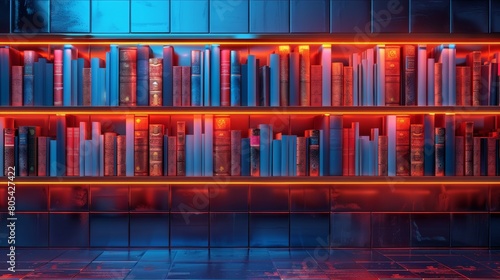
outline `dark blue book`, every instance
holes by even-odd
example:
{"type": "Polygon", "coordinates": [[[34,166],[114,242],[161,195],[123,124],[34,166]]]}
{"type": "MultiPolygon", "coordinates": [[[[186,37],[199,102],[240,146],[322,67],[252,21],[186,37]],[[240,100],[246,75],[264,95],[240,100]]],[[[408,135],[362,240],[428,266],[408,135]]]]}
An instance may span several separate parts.
{"type": "Polygon", "coordinates": [[[23,106],[34,106],[34,65],[36,58],[36,54],[34,51],[30,51],[26,50],[28,51],[24,51],[24,65],[23,88],[23,106]]]}
{"type": "Polygon", "coordinates": [[[296,169],[297,161],[297,136],[295,135],[291,135],[289,136],[288,151],[289,155],[288,168],[288,176],[297,176],[297,167],[296,169]]]}
{"type": "Polygon", "coordinates": [[[257,61],[255,55],[248,55],[247,62],[247,96],[248,100],[247,102],[247,106],[257,106],[257,61]]]}
{"type": "Polygon", "coordinates": [[[77,61],[77,69],[76,67],[77,75],[77,84],[78,82],[77,90],[77,94],[76,92],[77,97],[76,102],[75,104],[81,106],[83,105],[83,69],[85,66],[85,60],[82,58],[78,58],[77,61]]]}
{"type": "Polygon", "coordinates": [[[73,101],[72,97],[73,89],[72,82],[73,78],[72,73],[72,68],[73,50],[71,45],[65,45],[63,51],[63,106],[73,106],[72,100],[73,101]]]}
{"type": "Polygon", "coordinates": [[[221,75],[220,68],[220,46],[218,45],[212,45],[211,56],[211,106],[221,106],[220,85],[221,87],[220,78],[220,73],[221,75]]]}
{"type": "Polygon", "coordinates": [[[106,91],[106,69],[104,68],[99,68],[98,71],[98,75],[97,79],[98,85],[98,91],[102,93],[97,97],[101,100],[99,100],[99,104],[102,104],[102,106],[111,106],[111,101],[109,92],[106,91]]]}
{"type": "MultiPolygon", "coordinates": [[[[117,45],[110,45],[110,50],[109,61],[110,62],[106,61],[106,67],[109,62],[109,90],[106,91],[109,96],[109,101],[106,102],[109,103],[109,106],[119,106],[119,75],[120,77],[119,68],[119,49],[117,45]]],[[[92,74],[92,80],[94,80],[93,72],[92,74]]],[[[106,104],[101,104],[104,105],[106,104]]]]}
{"type": "Polygon", "coordinates": [[[149,61],[151,50],[149,46],[145,45],[139,45],[137,48],[137,88],[136,86],[137,94],[137,106],[149,106],[149,61]]]}
{"type": "Polygon", "coordinates": [[[370,167],[371,157],[371,152],[370,145],[369,136],[361,136],[359,137],[360,149],[360,164],[361,162],[360,169],[360,175],[363,176],[369,176],[371,171],[370,167]]]}
{"type": "Polygon", "coordinates": [[[434,115],[427,114],[429,115],[424,115],[424,176],[435,176],[435,155],[434,151],[435,127],[434,115]]]}
{"type": "Polygon", "coordinates": [[[280,76],[280,71],[279,62],[280,62],[279,58],[279,54],[270,54],[270,106],[280,106],[280,84],[279,80],[280,76]]]}
{"type": "Polygon", "coordinates": [[[241,141],[241,176],[250,176],[250,139],[248,138],[242,138],[241,141]]]}
{"type": "Polygon", "coordinates": [[[456,176],[456,168],[455,164],[456,164],[455,129],[456,131],[455,122],[455,115],[445,115],[445,172],[445,176],[456,176]]]}
{"type": "Polygon", "coordinates": [[[289,156],[290,158],[289,151],[289,147],[288,149],[289,143],[289,136],[287,135],[282,135],[281,138],[281,176],[289,176],[289,167],[288,169],[289,163],[289,156]]]}
{"type": "Polygon", "coordinates": [[[46,64],[45,75],[45,82],[44,101],[44,106],[54,106],[54,67],[53,63],[48,63],[46,64]]]}
{"type": "Polygon", "coordinates": [[[18,129],[19,142],[18,147],[18,165],[16,165],[19,170],[19,175],[22,176],[28,176],[28,127],[26,126],[20,126],[18,129]]]}
{"type": "Polygon", "coordinates": [[[230,102],[231,106],[241,106],[241,66],[239,58],[239,51],[232,50],[230,54],[230,62],[231,60],[230,69],[230,102]]]}
{"type": "Polygon", "coordinates": [[[263,177],[271,176],[271,155],[270,150],[271,152],[272,134],[272,127],[267,124],[259,124],[260,134],[260,176],[263,177]]]}
{"type": "Polygon", "coordinates": [[[75,106],[78,102],[78,86],[79,88],[78,81],[78,63],[77,59],[73,59],[71,62],[71,70],[72,68],[71,75],[71,105],[75,106]]]}
{"type": "Polygon", "coordinates": [[[260,81],[259,83],[260,87],[259,106],[266,106],[266,107],[270,106],[270,70],[269,66],[263,66],[261,67],[260,68],[260,73],[259,77],[260,81]]]}
{"type": "Polygon", "coordinates": [[[486,137],[481,137],[480,142],[480,175],[483,176],[487,176],[488,174],[488,138],[486,137]]]}
{"type": "Polygon", "coordinates": [[[163,72],[162,76],[163,82],[163,106],[173,106],[173,46],[163,46],[163,72]]]}
{"type": "Polygon", "coordinates": [[[92,79],[91,86],[91,105],[94,106],[101,106],[105,104],[100,104],[100,96],[103,94],[99,92],[100,89],[98,81],[99,74],[99,70],[102,63],[102,60],[98,58],[95,57],[91,59],[91,75],[92,79]]]}
{"type": "Polygon", "coordinates": [[[496,158],[496,176],[500,176],[500,139],[496,139],[496,151],[497,149],[496,158]]]}
{"type": "Polygon", "coordinates": [[[210,106],[211,102],[211,97],[210,93],[211,89],[211,56],[210,51],[211,53],[210,47],[208,44],[205,48],[203,55],[203,105],[206,106],[210,106]]]}
{"type": "Polygon", "coordinates": [[[241,67],[241,106],[248,106],[248,69],[247,64],[242,64],[241,67]]]}
{"type": "Polygon", "coordinates": [[[343,129],[343,115],[331,115],[330,118],[330,133],[329,142],[330,146],[329,153],[330,164],[329,173],[330,176],[341,176],[343,171],[342,160],[342,143],[343,137],[342,133],[343,129]]]}
{"type": "Polygon", "coordinates": [[[282,140],[274,139],[272,143],[272,152],[273,150],[272,157],[272,176],[281,176],[281,159],[282,145],[282,140]]]}
{"type": "Polygon", "coordinates": [[[11,97],[10,90],[11,76],[10,72],[11,68],[11,64],[9,54],[9,48],[0,48],[0,106],[7,106],[11,105],[11,97]]]}
{"type": "Polygon", "coordinates": [[[291,52],[289,55],[289,106],[300,106],[300,65],[299,67],[300,56],[298,52],[291,52]]]}
{"type": "Polygon", "coordinates": [[[41,58],[36,62],[34,64],[34,87],[33,92],[34,96],[33,97],[35,106],[43,106],[44,104],[44,98],[45,94],[44,92],[46,88],[45,86],[46,80],[46,64],[47,60],[45,58],[41,58]]]}
{"type": "Polygon", "coordinates": [[[191,106],[202,106],[202,92],[201,94],[202,89],[201,85],[202,81],[201,72],[201,52],[198,50],[192,50],[191,53],[191,106]]]}
{"type": "Polygon", "coordinates": [[[58,164],[57,166],[57,161],[58,141],[55,139],[51,139],[50,142],[49,160],[50,164],[50,176],[58,176],[57,170],[58,164]]]}
{"type": "Polygon", "coordinates": [[[490,79],[489,88],[489,101],[490,99],[489,105],[494,106],[495,106],[499,105],[498,100],[499,85],[498,68],[498,63],[493,62],[492,64],[491,62],[490,72],[490,76],[489,81],[490,79]]]}
{"type": "Polygon", "coordinates": [[[56,135],[57,145],[56,150],[57,148],[56,172],[57,176],[66,176],[66,129],[67,125],[65,116],[56,116],[56,135]]]}

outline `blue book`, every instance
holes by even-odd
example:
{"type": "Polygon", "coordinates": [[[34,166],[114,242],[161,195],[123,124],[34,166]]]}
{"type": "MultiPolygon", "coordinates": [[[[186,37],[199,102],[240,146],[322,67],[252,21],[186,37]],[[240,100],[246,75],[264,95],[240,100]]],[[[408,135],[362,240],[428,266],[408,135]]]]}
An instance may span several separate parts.
{"type": "Polygon", "coordinates": [[[85,171],[86,163],[85,158],[86,160],[86,152],[87,150],[85,146],[85,142],[87,137],[86,126],[86,122],[80,122],[79,125],[79,147],[80,151],[79,156],[79,161],[80,171],[79,176],[85,176],[85,171]]]}
{"type": "Polygon", "coordinates": [[[248,55],[247,62],[247,96],[248,100],[247,102],[247,106],[257,106],[257,61],[255,55],[248,55]]]}
{"type": "Polygon", "coordinates": [[[101,123],[96,121],[97,122],[92,122],[92,129],[91,133],[92,147],[91,154],[92,152],[92,170],[91,172],[92,176],[99,176],[100,174],[100,161],[101,163],[100,154],[100,149],[101,127],[101,123]]]}
{"type": "Polygon", "coordinates": [[[204,73],[203,78],[203,82],[204,90],[203,88],[204,96],[204,106],[210,106],[211,104],[211,97],[210,93],[211,89],[211,52],[210,47],[208,44],[205,48],[203,58],[203,71],[204,73]]]}
{"type": "Polygon", "coordinates": [[[319,138],[320,144],[319,148],[320,156],[320,163],[319,170],[320,176],[328,176],[330,171],[330,118],[327,116],[319,116],[320,128],[320,140],[319,138]]]}
{"type": "Polygon", "coordinates": [[[360,159],[361,151],[360,143],[359,138],[360,140],[359,126],[359,122],[353,122],[352,124],[352,128],[354,131],[354,142],[355,162],[355,175],[357,176],[361,175],[360,169],[361,167],[360,159]]]}
{"type": "Polygon", "coordinates": [[[372,177],[373,176],[377,176],[378,174],[379,153],[378,149],[379,143],[379,128],[372,128],[371,131],[371,139],[370,143],[371,147],[371,154],[373,155],[371,160],[371,164],[370,168],[372,177]]]}
{"type": "Polygon", "coordinates": [[[455,141],[455,115],[445,115],[445,172],[445,176],[456,176],[456,166],[455,168],[456,159],[455,152],[456,154],[455,141]]]}
{"type": "Polygon", "coordinates": [[[45,58],[41,58],[36,62],[34,64],[34,105],[37,106],[44,106],[44,101],[46,86],[46,69],[47,61],[45,58]]]}
{"type": "Polygon", "coordinates": [[[289,55],[289,106],[300,106],[300,65],[299,67],[300,56],[298,52],[291,52],[289,55]]]}
{"type": "Polygon", "coordinates": [[[370,171],[370,163],[371,159],[370,156],[371,152],[370,145],[369,137],[367,136],[360,136],[359,138],[360,154],[360,169],[359,171],[361,176],[368,176],[370,171]]]}
{"type": "Polygon", "coordinates": [[[200,61],[201,54],[199,50],[192,50],[191,53],[191,106],[202,106],[202,100],[201,89],[202,91],[201,83],[202,79],[201,74],[201,59],[200,61]]]}
{"type": "Polygon", "coordinates": [[[205,176],[213,176],[213,115],[205,115],[205,125],[204,127],[205,139],[204,141],[205,145],[203,150],[204,154],[204,172],[205,176]]]}
{"type": "Polygon", "coordinates": [[[56,116],[56,124],[57,156],[57,176],[66,176],[66,126],[67,128],[66,121],[66,116],[56,116]]]}
{"type": "Polygon", "coordinates": [[[63,51],[63,106],[72,106],[72,100],[73,102],[72,95],[73,88],[72,85],[72,68],[73,50],[71,45],[65,45],[63,51]]]}
{"type": "Polygon", "coordinates": [[[23,106],[34,106],[34,64],[36,59],[35,57],[36,55],[34,51],[30,51],[26,50],[28,51],[24,51],[24,65],[23,88],[23,106]]]}
{"type": "Polygon", "coordinates": [[[149,61],[151,50],[149,46],[145,45],[139,45],[137,48],[137,75],[136,90],[137,106],[149,106],[149,61]]]}
{"type": "Polygon", "coordinates": [[[202,115],[194,115],[193,136],[192,134],[193,140],[193,176],[202,176],[202,167],[203,169],[202,155],[203,151],[202,146],[202,115]]]}
{"type": "Polygon", "coordinates": [[[94,106],[101,106],[105,104],[100,104],[100,98],[102,94],[100,91],[99,82],[98,84],[99,70],[102,63],[102,60],[95,57],[91,59],[91,75],[92,79],[91,86],[91,105],[94,106]]]}
{"type": "Polygon", "coordinates": [[[111,106],[109,92],[106,91],[106,85],[105,81],[106,77],[106,69],[104,68],[99,68],[98,71],[98,79],[97,77],[98,83],[98,90],[102,93],[98,96],[100,100],[99,99],[99,104],[101,104],[101,106],[111,106]]]}
{"type": "Polygon", "coordinates": [[[239,51],[231,50],[230,55],[230,106],[241,106],[241,68],[239,55],[239,51]]]}
{"type": "MultiPolygon", "coordinates": [[[[104,176],[104,135],[100,134],[102,135],[99,135],[99,158],[99,176],[104,176]]],[[[114,153],[116,153],[115,151],[114,153]]]]}
{"type": "Polygon", "coordinates": [[[77,91],[77,99],[75,105],[83,106],[83,70],[85,66],[85,60],[82,58],[78,58],[77,61],[77,70],[76,68],[77,74],[77,80],[78,84],[77,91]]]}
{"type": "Polygon", "coordinates": [[[84,141],[85,151],[85,161],[84,176],[94,176],[92,175],[93,161],[93,155],[92,144],[92,140],[86,140],[84,141]]]}
{"type": "Polygon", "coordinates": [[[195,176],[194,167],[194,157],[195,159],[194,150],[194,139],[193,135],[186,135],[185,139],[186,143],[185,152],[186,159],[185,165],[186,163],[186,176],[195,176]]]}
{"type": "Polygon", "coordinates": [[[387,161],[388,169],[388,176],[396,176],[396,121],[396,116],[394,115],[388,115],[390,116],[386,116],[386,128],[385,130],[388,137],[388,152],[387,150],[388,157],[387,161]]]}
{"type": "Polygon", "coordinates": [[[20,126],[18,129],[18,142],[19,140],[18,149],[18,154],[17,158],[18,160],[18,164],[16,164],[16,172],[18,168],[19,170],[19,175],[22,176],[28,176],[28,127],[26,126],[20,126]]]}
{"type": "MultiPolygon", "coordinates": [[[[119,49],[117,45],[112,44],[110,46],[109,77],[109,91],[107,91],[107,95],[109,95],[109,106],[119,106],[119,75],[120,77],[119,68],[119,49]]],[[[104,105],[106,104],[101,104],[104,105]]]]}
{"type": "Polygon", "coordinates": [[[135,148],[134,141],[135,125],[134,127],[135,121],[135,116],[133,115],[126,115],[126,170],[126,176],[134,176],[134,154],[135,148]]]}
{"type": "Polygon", "coordinates": [[[331,106],[331,65],[332,61],[331,56],[331,45],[323,45],[321,48],[321,53],[322,77],[322,106],[331,106]]]}
{"type": "MultiPolygon", "coordinates": [[[[444,75],[443,78],[442,82],[448,81],[449,86],[449,105],[451,106],[455,106],[456,104],[456,49],[454,44],[450,44],[448,49],[449,53],[448,62],[449,62],[448,67],[449,79],[444,81],[444,75]]],[[[444,64],[443,67],[444,69],[444,64]]]]}
{"type": "Polygon", "coordinates": [[[449,90],[450,90],[449,85],[450,84],[446,82],[450,79],[449,66],[448,68],[449,62],[449,50],[447,46],[442,45],[437,48],[440,50],[439,58],[439,62],[443,63],[442,64],[442,104],[443,106],[447,106],[451,105],[449,97],[450,97],[449,90]]]}
{"type": "Polygon", "coordinates": [[[385,63],[385,55],[386,51],[385,49],[385,45],[377,45],[375,48],[375,59],[376,61],[374,69],[375,71],[374,75],[375,87],[375,94],[374,105],[379,106],[385,106],[385,80],[386,76],[385,71],[386,66],[385,63]]]}
{"type": "Polygon", "coordinates": [[[250,139],[248,138],[242,138],[241,141],[241,176],[250,176],[250,139]]]}
{"type": "MultiPolygon", "coordinates": [[[[200,102],[201,106],[208,106],[204,104],[206,94],[205,93],[205,64],[204,66],[205,59],[204,55],[205,55],[204,51],[201,51],[200,54],[200,100],[201,98],[200,102]]],[[[207,89],[210,90],[210,88],[207,89]]]]}
{"type": "Polygon", "coordinates": [[[241,106],[248,106],[248,69],[247,64],[242,64],[241,67],[241,106]]]}
{"type": "Polygon", "coordinates": [[[363,79],[362,88],[362,94],[363,92],[362,101],[363,101],[362,105],[367,106],[373,106],[374,104],[374,56],[373,49],[367,49],[364,54],[364,58],[362,60],[362,75],[363,79]]]}
{"type": "MultiPolygon", "coordinates": [[[[110,52],[106,52],[105,63],[105,76],[106,74],[105,84],[106,92],[109,93],[112,91],[110,90],[111,84],[111,54],[110,52]]],[[[93,77],[94,77],[92,72],[91,75],[91,85],[93,86],[94,81],[93,77]]]]}
{"type": "Polygon", "coordinates": [[[51,139],[50,142],[50,152],[49,157],[50,167],[50,171],[49,175],[54,177],[57,176],[58,176],[57,154],[58,148],[57,149],[58,143],[58,141],[56,140],[51,139]]]}
{"type": "Polygon", "coordinates": [[[282,160],[281,156],[282,148],[282,140],[280,140],[274,139],[272,143],[272,152],[273,150],[272,157],[272,176],[281,176],[281,164],[282,160]]]}
{"type": "Polygon", "coordinates": [[[72,68],[71,75],[71,105],[75,106],[76,104],[77,106],[78,98],[78,62],[76,59],[72,59],[74,60],[71,60],[71,70],[72,68]]]}
{"type": "Polygon", "coordinates": [[[166,131],[166,132],[163,136],[163,175],[166,176],[167,176],[168,172],[168,131],[166,131]]]}
{"type": "Polygon", "coordinates": [[[428,114],[424,116],[424,176],[435,176],[435,150],[434,146],[435,134],[435,116],[428,114]]]}
{"type": "Polygon", "coordinates": [[[297,163],[297,137],[296,135],[293,135],[289,136],[289,162],[288,166],[289,170],[289,176],[297,176],[297,167],[296,169],[297,163]]]}
{"type": "Polygon", "coordinates": [[[163,46],[163,71],[162,75],[163,83],[163,106],[173,106],[173,46],[163,46]]]}
{"type": "Polygon", "coordinates": [[[280,75],[279,58],[279,54],[270,54],[270,59],[269,57],[270,65],[270,106],[280,106],[280,84],[279,79],[280,75]]]}
{"type": "Polygon", "coordinates": [[[211,58],[211,106],[220,106],[221,102],[220,97],[221,99],[220,92],[220,46],[218,45],[212,45],[211,58]]]}
{"type": "Polygon", "coordinates": [[[271,146],[272,130],[271,126],[267,124],[259,124],[260,134],[260,177],[266,177],[271,176],[271,167],[270,163],[271,155],[270,150],[271,146]]]}
{"type": "Polygon", "coordinates": [[[53,82],[54,74],[54,67],[53,63],[47,63],[46,65],[45,76],[45,80],[44,101],[44,106],[53,106],[54,104],[54,80],[53,82]]]}
{"type": "Polygon", "coordinates": [[[343,172],[342,159],[342,149],[343,133],[342,135],[343,127],[343,115],[330,115],[330,130],[329,145],[330,143],[329,156],[330,163],[329,174],[331,176],[342,176],[343,172]]]}
{"type": "MultiPolygon", "coordinates": [[[[9,54],[9,49],[7,48],[0,47],[0,106],[7,106],[11,105],[11,96],[10,89],[11,77],[10,73],[11,69],[11,64],[9,54]]],[[[3,134],[3,129],[2,132],[3,134]]]]}
{"type": "Polygon", "coordinates": [[[280,175],[283,176],[288,176],[289,174],[289,167],[288,169],[289,161],[289,147],[288,149],[289,143],[289,136],[287,135],[282,135],[281,138],[281,170],[280,175]]]}

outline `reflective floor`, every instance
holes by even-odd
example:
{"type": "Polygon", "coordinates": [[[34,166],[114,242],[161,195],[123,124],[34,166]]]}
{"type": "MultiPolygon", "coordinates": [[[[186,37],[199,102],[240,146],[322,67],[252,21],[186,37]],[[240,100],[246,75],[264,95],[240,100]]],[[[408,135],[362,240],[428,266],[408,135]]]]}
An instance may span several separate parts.
{"type": "Polygon", "coordinates": [[[0,251],[0,271],[1,279],[178,279],[338,279],[390,279],[394,278],[417,279],[439,278],[444,279],[500,279],[500,250],[413,250],[397,249],[375,250],[330,250],[318,248],[316,249],[189,249],[184,250],[138,249],[102,249],[76,250],[52,249],[16,249],[16,273],[9,272],[5,248],[0,251]]]}

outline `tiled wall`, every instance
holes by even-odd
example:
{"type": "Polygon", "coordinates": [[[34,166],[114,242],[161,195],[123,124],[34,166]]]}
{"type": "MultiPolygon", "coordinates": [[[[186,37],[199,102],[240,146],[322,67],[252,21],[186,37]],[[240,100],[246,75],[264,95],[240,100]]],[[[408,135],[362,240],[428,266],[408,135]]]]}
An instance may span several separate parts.
{"type": "Polygon", "coordinates": [[[500,2],[495,0],[303,0],[70,0],[0,0],[0,33],[14,32],[71,33],[181,33],[328,33],[349,33],[364,34],[392,32],[405,33],[488,33],[500,32],[500,2]]]}
{"type": "MultiPolygon", "coordinates": [[[[126,186],[81,186],[44,185],[38,186],[18,186],[16,194],[17,208],[16,245],[36,247],[229,247],[321,247],[348,248],[467,247],[500,248],[500,186],[478,186],[474,187],[456,186],[330,186],[326,185],[304,186],[293,185],[265,186],[188,185],[126,186]]],[[[5,188],[1,195],[0,219],[6,220],[6,193],[5,188]]],[[[0,230],[0,246],[7,246],[7,228],[3,226],[0,230]]]]}

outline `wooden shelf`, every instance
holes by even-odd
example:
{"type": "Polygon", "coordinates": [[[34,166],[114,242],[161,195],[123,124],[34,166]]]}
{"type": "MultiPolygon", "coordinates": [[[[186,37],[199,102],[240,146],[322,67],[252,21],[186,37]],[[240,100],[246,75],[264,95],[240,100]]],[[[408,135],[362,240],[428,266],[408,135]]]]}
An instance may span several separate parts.
{"type": "MultiPolygon", "coordinates": [[[[343,176],[305,177],[231,177],[226,177],[16,177],[13,182],[17,185],[81,185],[90,184],[95,186],[104,185],[140,185],[145,187],[155,185],[206,185],[208,186],[243,185],[344,185],[365,186],[370,185],[378,186],[429,185],[457,185],[467,187],[474,187],[494,185],[500,185],[499,177],[490,177],[486,176],[476,177],[448,176],[450,177],[391,177],[369,176],[343,176]]],[[[6,186],[8,181],[7,177],[1,177],[6,186]]]]}

